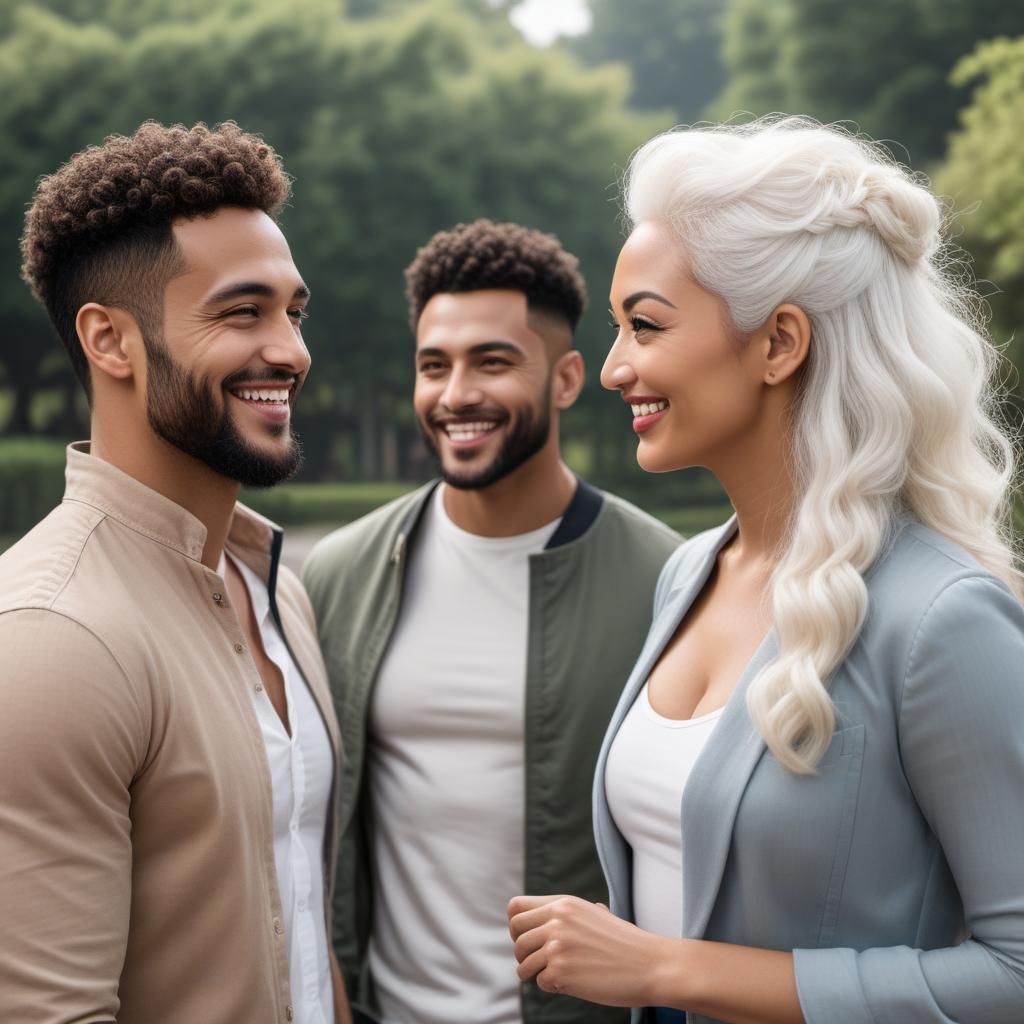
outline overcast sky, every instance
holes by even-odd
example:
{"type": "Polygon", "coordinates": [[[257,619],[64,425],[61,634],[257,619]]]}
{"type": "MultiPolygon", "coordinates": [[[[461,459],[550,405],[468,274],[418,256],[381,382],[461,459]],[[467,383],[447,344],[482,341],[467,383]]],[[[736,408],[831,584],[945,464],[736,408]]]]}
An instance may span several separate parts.
{"type": "Polygon", "coordinates": [[[577,35],[586,31],[590,24],[590,15],[585,0],[524,0],[510,13],[510,20],[533,43],[543,46],[549,45],[560,35],[577,35]]]}

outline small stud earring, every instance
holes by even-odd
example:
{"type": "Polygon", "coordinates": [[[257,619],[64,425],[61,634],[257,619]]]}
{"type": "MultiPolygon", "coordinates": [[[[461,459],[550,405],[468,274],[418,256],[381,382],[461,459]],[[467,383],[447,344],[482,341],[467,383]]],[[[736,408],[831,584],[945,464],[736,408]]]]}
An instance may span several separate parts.
{"type": "Polygon", "coordinates": [[[771,379],[774,379],[775,375],[775,373],[771,371],[766,375],[771,379]]]}

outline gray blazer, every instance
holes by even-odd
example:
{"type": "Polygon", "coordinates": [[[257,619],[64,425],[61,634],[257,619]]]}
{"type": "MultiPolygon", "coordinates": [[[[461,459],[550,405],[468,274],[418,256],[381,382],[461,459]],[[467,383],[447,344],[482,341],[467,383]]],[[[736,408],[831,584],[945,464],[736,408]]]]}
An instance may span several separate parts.
{"type": "MultiPolygon", "coordinates": [[[[870,608],[861,635],[829,684],[838,713],[837,732],[815,776],[798,777],[782,769],[756,732],[746,710],[745,692],[756,672],[778,649],[771,633],[747,666],[688,782],[682,802],[683,872],[683,934],[687,936],[794,952],[799,999],[808,1024],[1021,1024],[1024,1020],[1024,611],[1007,588],[950,541],[916,523],[903,522],[886,551],[866,575],[870,608]]],[[[666,564],[659,582],[650,634],[609,725],[597,766],[594,794],[594,828],[614,914],[632,917],[631,852],[609,813],[604,784],[609,747],[637,693],[715,564],[717,553],[736,528],[732,522],[687,541],[666,564]]]]}

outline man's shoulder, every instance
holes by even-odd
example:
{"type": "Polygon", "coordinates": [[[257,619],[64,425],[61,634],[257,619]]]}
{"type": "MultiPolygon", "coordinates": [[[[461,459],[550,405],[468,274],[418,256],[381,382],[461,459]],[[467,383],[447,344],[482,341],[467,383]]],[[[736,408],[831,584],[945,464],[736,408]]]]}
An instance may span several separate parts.
{"type": "MultiPolygon", "coordinates": [[[[88,577],[83,567],[106,518],[105,513],[82,503],[63,502],[0,557],[0,640],[9,666],[5,678],[9,683],[16,675],[28,672],[39,677],[98,680],[106,679],[118,685],[124,667],[114,653],[112,641],[125,626],[109,614],[103,583],[88,577]]],[[[80,686],[81,692],[89,692],[89,687],[80,686]]]]}
{"type": "Polygon", "coordinates": [[[102,511],[78,502],[62,502],[32,529],[0,556],[0,612],[22,609],[53,609],[60,601],[81,562],[84,553],[96,529],[106,518],[102,511]]]}
{"type": "Polygon", "coordinates": [[[622,543],[638,546],[663,561],[683,543],[683,538],[663,522],[625,499],[606,491],[602,491],[603,501],[602,512],[594,526],[601,532],[614,532],[622,543]]]}
{"type": "Polygon", "coordinates": [[[308,591],[317,586],[321,580],[336,579],[340,572],[358,571],[375,562],[389,557],[407,519],[420,509],[437,482],[430,482],[378,508],[357,520],[331,532],[315,545],[307,558],[302,570],[302,578],[308,591]]]}
{"type": "Polygon", "coordinates": [[[632,529],[644,533],[654,533],[663,541],[671,543],[673,547],[677,546],[683,541],[679,534],[659,519],[618,495],[607,491],[602,492],[609,514],[622,522],[627,529],[632,529]]]}

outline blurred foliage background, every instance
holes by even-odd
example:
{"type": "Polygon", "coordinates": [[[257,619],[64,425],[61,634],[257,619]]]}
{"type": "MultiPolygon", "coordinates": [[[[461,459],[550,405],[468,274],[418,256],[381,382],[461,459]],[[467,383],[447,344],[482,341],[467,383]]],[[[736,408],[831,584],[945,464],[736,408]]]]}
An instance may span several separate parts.
{"type": "MultiPolygon", "coordinates": [[[[616,182],[632,151],[654,133],[680,123],[781,110],[846,122],[887,143],[899,160],[929,175],[957,212],[953,228],[991,305],[993,336],[1017,364],[1024,354],[1015,335],[1024,315],[1024,4],[991,0],[590,0],[590,31],[543,48],[530,44],[508,20],[516,0],[165,0],[0,0],[0,491],[0,535],[20,533],[53,502],[54,451],[89,432],[87,410],[56,337],[19,277],[18,237],[36,179],[111,132],[130,133],[145,118],[189,124],[230,119],[267,137],[295,179],[295,194],[282,225],[314,296],[305,333],[315,364],[295,417],[308,456],[299,481],[254,501],[286,521],[338,521],[431,474],[411,414],[412,350],[401,271],[433,231],[484,215],[553,231],[579,257],[592,297],[577,340],[591,372],[588,387],[564,426],[569,462],[597,483],[625,494],[689,531],[721,515],[723,496],[700,471],[651,478],[635,467],[635,442],[619,405],[600,390],[596,375],[610,340],[605,297],[622,234],[616,182]]],[[[1020,384],[1008,371],[1011,400],[1020,403],[1020,384]]]]}

